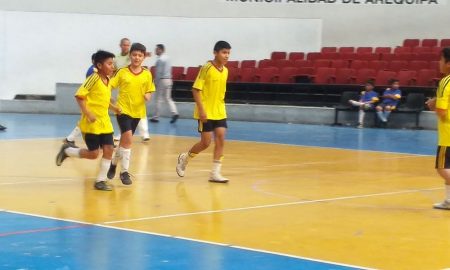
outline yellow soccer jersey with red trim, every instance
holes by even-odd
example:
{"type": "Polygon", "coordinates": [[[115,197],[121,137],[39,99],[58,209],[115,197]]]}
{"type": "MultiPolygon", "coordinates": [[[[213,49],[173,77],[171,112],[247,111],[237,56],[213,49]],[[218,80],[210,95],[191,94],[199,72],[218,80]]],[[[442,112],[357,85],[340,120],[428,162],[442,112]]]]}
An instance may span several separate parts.
{"type": "Polygon", "coordinates": [[[438,109],[447,110],[447,116],[445,120],[438,118],[438,145],[443,146],[450,146],[450,103],[449,105],[450,99],[450,74],[441,80],[438,87],[436,97],[436,108],[438,109]]]}

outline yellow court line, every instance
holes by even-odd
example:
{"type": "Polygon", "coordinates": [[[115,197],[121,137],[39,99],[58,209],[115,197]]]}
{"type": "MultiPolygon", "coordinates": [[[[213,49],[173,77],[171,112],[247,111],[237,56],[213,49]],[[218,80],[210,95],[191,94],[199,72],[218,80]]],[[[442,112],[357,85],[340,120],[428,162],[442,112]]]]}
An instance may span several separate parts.
{"type": "Polygon", "coordinates": [[[194,212],[190,212],[167,215],[155,216],[113,221],[104,222],[103,224],[114,224],[132,222],[152,220],[168,218],[182,217],[189,216],[209,214],[218,213],[233,212],[242,211],[280,207],[310,204],[336,201],[356,199],[365,198],[395,195],[413,193],[426,191],[430,191],[441,190],[445,188],[429,188],[427,189],[421,189],[405,190],[389,192],[359,195],[339,197],[322,199],[312,200],[305,200],[283,203],[254,206],[233,208],[217,210],[213,210],[194,212]]]}

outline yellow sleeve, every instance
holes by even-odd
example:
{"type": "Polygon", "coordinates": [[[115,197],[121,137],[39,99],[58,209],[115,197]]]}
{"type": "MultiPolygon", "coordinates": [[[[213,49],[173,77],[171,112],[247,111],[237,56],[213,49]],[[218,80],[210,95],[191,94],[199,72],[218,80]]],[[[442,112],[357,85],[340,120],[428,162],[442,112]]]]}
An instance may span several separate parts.
{"type": "Polygon", "coordinates": [[[77,91],[75,95],[76,97],[85,98],[88,94],[99,78],[98,74],[97,73],[93,73],[92,75],[88,77],[82,85],[77,91]]]}
{"type": "Polygon", "coordinates": [[[149,75],[148,85],[146,89],[145,93],[148,93],[155,92],[155,87],[152,75],[150,71],[148,69],[148,75],[149,73],[148,77],[149,75]]]}
{"type": "Polygon", "coordinates": [[[118,88],[120,81],[121,69],[119,69],[119,70],[115,72],[113,76],[110,80],[111,89],[115,89],[118,88]]]}
{"type": "Polygon", "coordinates": [[[207,74],[208,71],[210,67],[211,66],[207,64],[207,65],[202,66],[193,85],[193,88],[201,91],[202,90],[203,90],[207,74]]]}
{"type": "Polygon", "coordinates": [[[450,84],[447,83],[442,91],[441,95],[438,95],[436,101],[436,108],[439,109],[444,109],[444,110],[449,108],[450,87],[450,84]]]}

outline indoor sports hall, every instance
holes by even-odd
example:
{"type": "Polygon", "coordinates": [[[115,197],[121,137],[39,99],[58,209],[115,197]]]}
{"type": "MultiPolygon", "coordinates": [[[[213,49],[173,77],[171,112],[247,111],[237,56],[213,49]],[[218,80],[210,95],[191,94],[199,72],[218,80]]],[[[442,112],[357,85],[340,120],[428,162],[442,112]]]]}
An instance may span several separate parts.
{"type": "MultiPolygon", "coordinates": [[[[0,215],[0,269],[59,269],[258,270],[386,269],[391,270],[450,270],[450,211],[445,210],[449,187],[435,169],[447,167],[445,135],[445,97],[450,71],[450,56],[446,62],[446,48],[450,46],[448,3],[444,1],[303,1],[157,0],[105,1],[0,1],[0,215]],[[145,103],[145,113],[132,139],[128,170],[133,184],[125,185],[122,178],[124,161],[122,157],[117,175],[106,182],[111,191],[97,186],[109,145],[115,154],[108,160],[108,168],[126,145],[126,128],[117,115],[126,114],[125,110],[114,111],[120,104],[122,86],[112,91],[112,99],[104,98],[115,134],[96,146],[102,149],[93,160],[80,159],[93,142],[83,127],[84,118],[104,96],[92,95],[95,84],[106,86],[124,69],[137,76],[146,72],[152,79],[144,96],[151,93],[153,98],[145,103]],[[218,160],[215,152],[223,126],[213,128],[211,146],[197,154],[192,146],[206,134],[207,121],[203,121],[195,95],[210,91],[198,82],[211,71],[226,77],[226,131],[223,156],[218,160]],[[137,60],[133,51],[137,42],[146,46],[141,73],[132,73],[137,60]],[[214,50],[220,39],[231,44],[229,59],[220,66],[222,49],[214,50]],[[180,178],[180,153],[187,153],[189,162],[180,178]],[[98,50],[111,51],[115,56],[100,60],[98,50]],[[114,63],[114,73],[105,77],[110,58],[114,63]],[[128,57],[129,63],[120,68],[117,61],[128,57]],[[223,173],[217,179],[214,174],[219,163],[223,173]],[[72,136],[75,127],[81,129],[81,135],[72,136]],[[374,94],[367,102],[363,99],[369,91],[374,94]],[[195,106],[200,120],[192,118],[195,106]],[[170,87],[160,87],[169,79],[170,87]],[[80,89],[88,90],[85,99],[80,89]],[[131,48],[124,54],[127,41],[131,48]]],[[[211,84],[223,82],[213,78],[211,84]]]]}

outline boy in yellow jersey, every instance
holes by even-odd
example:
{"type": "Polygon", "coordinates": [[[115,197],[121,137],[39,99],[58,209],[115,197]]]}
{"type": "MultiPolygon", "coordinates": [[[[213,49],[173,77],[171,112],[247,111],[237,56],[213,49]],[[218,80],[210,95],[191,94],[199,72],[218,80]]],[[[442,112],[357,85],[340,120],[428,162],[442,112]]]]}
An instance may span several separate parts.
{"type": "Polygon", "coordinates": [[[134,133],[140,121],[146,117],[146,101],[150,101],[151,95],[155,90],[151,73],[148,69],[141,66],[146,56],[146,47],[139,43],[135,43],[131,46],[130,53],[131,64],[127,67],[119,69],[111,81],[112,88],[118,88],[117,106],[121,109],[121,114],[117,116],[117,121],[121,131],[121,135],[119,147],[112,161],[107,175],[109,179],[113,179],[115,175],[117,164],[121,160],[121,169],[120,178],[123,184],[128,185],[133,184],[128,171],[130,162],[132,139],[134,133]]]}
{"type": "Polygon", "coordinates": [[[79,122],[79,126],[88,149],[82,149],[65,144],[61,148],[56,158],[56,165],[61,166],[62,162],[68,157],[74,157],[88,159],[97,159],[100,147],[103,151],[103,155],[99,172],[94,187],[99,190],[109,191],[113,189],[107,183],[107,173],[113,152],[113,127],[107,110],[111,107],[115,113],[120,113],[120,109],[110,104],[111,92],[111,87],[109,78],[112,74],[114,70],[114,54],[104,51],[98,51],[95,55],[94,60],[94,64],[98,71],[89,76],[84,83],[78,90],[75,95],[78,104],[82,114],[79,122]]]}
{"type": "Polygon", "coordinates": [[[227,117],[224,98],[225,99],[226,85],[228,74],[228,70],[225,66],[229,58],[231,47],[229,43],[225,41],[218,41],[214,47],[214,60],[207,62],[201,69],[193,86],[193,94],[196,105],[194,112],[194,118],[198,120],[198,131],[201,133],[199,142],[194,145],[187,153],[183,153],[179,155],[176,169],[177,173],[180,177],[184,177],[186,167],[190,159],[194,158],[198,154],[208,148],[214,135],[215,144],[213,162],[213,168],[210,175],[209,181],[220,183],[227,183],[229,180],[221,175],[221,169],[223,156],[225,136],[227,128],[227,117]]]}
{"type": "Polygon", "coordinates": [[[434,204],[434,209],[450,210],[450,47],[442,50],[440,62],[440,72],[446,75],[440,82],[438,88],[436,98],[427,101],[427,104],[431,110],[435,110],[438,120],[438,143],[436,159],[436,168],[438,173],[445,181],[445,185],[446,199],[440,203],[434,204]]]}

